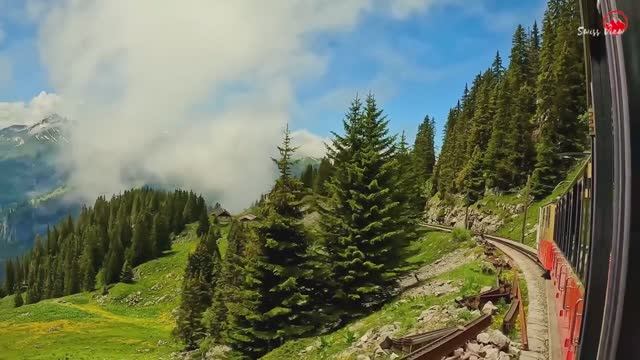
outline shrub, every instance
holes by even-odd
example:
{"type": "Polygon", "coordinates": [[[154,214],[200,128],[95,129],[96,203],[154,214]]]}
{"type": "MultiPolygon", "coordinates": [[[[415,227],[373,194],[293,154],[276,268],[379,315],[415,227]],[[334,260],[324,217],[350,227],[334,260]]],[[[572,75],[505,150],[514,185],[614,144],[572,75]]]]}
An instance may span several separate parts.
{"type": "Polygon", "coordinates": [[[457,228],[457,227],[452,230],[451,235],[452,235],[452,239],[457,242],[465,242],[470,240],[471,239],[471,235],[470,231],[462,228],[457,228]]]}

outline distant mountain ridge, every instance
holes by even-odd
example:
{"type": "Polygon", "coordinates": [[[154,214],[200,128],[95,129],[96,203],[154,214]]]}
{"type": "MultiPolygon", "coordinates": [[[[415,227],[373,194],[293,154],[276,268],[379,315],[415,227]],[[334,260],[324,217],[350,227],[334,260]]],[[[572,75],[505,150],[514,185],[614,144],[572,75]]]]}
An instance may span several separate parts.
{"type": "Polygon", "coordinates": [[[35,235],[46,231],[47,226],[56,223],[67,214],[76,212],[80,205],[65,201],[62,196],[65,192],[66,174],[56,167],[57,157],[63,146],[69,142],[68,134],[69,120],[56,114],[52,114],[33,125],[13,125],[0,129],[0,263],[7,258],[19,255],[31,248],[35,235]]]}

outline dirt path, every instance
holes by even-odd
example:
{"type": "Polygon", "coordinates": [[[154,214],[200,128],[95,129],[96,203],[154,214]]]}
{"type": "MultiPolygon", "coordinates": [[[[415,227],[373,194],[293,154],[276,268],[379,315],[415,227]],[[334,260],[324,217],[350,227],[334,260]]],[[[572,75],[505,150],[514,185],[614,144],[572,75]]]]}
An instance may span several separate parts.
{"type": "Polygon", "coordinates": [[[520,358],[521,360],[554,359],[550,354],[549,343],[554,344],[558,342],[551,338],[552,335],[549,330],[549,322],[547,302],[547,283],[542,276],[543,272],[537,264],[527,257],[519,252],[510,248],[502,243],[488,241],[514,260],[515,264],[522,270],[527,284],[528,298],[527,328],[529,344],[529,351],[523,351],[520,358]]]}

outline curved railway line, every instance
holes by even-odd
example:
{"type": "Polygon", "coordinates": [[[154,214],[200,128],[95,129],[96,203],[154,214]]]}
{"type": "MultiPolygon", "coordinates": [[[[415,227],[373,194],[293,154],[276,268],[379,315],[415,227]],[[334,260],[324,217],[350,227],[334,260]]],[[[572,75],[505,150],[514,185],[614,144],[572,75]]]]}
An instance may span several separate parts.
{"type": "MultiPolygon", "coordinates": [[[[481,234],[476,234],[494,246],[511,259],[512,263],[522,271],[527,285],[527,316],[522,327],[523,343],[528,350],[522,352],[520,359],[526,360],[559,359],[560,355],[554,344],[558,342],[557,335],[554,331],[555,325],[553,318],[548,315],[555,313],[554,301],[549,301],[554,295],[544,277],[546,272],[538,258],[536,250],[526,245],[507,239],[491,235],[481,234]]],[[[421,226],[450,233],[454,228],[436,224],[423,224],[421,226]]]]}
{"type": "MultiPolygon", "coordinates": [[[[538,259],[538,255],[536,250],[528,246],[521,243],[516,242],[512,240],[492,235],[482,234],[474,234],[482,237],[483,239],[488,240],[502,244],[509,247],[525,256],[542,268],[542,265],[538,259]]],[[[453,228],[437,224],[427,224],[423,223],[421,226],[448,232],[451,232],[453,228]]]]}

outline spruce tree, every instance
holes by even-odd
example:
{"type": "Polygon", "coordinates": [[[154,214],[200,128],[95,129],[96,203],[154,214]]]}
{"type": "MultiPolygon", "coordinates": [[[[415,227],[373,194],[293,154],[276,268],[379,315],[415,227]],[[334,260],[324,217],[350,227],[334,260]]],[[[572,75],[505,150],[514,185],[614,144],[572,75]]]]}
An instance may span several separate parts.
{"type": "Polygon", "coordinates": [[[326,194],[326,188],[325,184],[331,175],[333,171],[333,167],[329,159],[325,157],[321,159],[320,165],[319,165],[316,176],[313,183],[313,188],[315,193],[323,195],[326,194]]]}
{"type": "Polygon", "coordinates": [[[14,307],[16,308],[21,307],[24,303],[22,294],[22,290],[18,287],[15,292],[14,299],[14,307]]]}
{"type": "Polygon", "coordinates": [[[232,220],[227,238],[227,247],[226,252],[220,266],[220,273],[215,280],[214,294],[211,308],[207,310],[206,321],[210,333],[213,339],[217,340],[224,340],[228,339],[227,332],[228,325],[232,322],[228,306],[235,303],[240,303],[244,296],[241,292],[241,287],[244,277],[245,266],[248,262],[245,256],[245,250],[248,240],[248,231],[245,224],[236,220],[232,220]]]}
{"type": "Polygon", "coordinates": [[[398,171],[401,189],[398,193],[398,197],[397,200],[401,206],[408,206],[412,215],[418,216],[423,212],[425,199],[422,196],[422,182],[414,171],[414,159],[408,147],[408,142],[407,144],[405,133],[403,132],[397,145],[396,159],[399,172],[398,171]]]}
{"type": "Polygon", "coordinates": [[[259,356],[280,345],[286,340],[304,335],[315,327],[311,316],[314,309],[310,307],[309,286],[313,274],[308,265],[309,258],[308,241],[301,220],[300,201],[303,184],[291,175],[292,156],[295,150],[291,143],[290,131],[286,128],[283,143],[279,148],[280,158],[274,160],[279,170],[280,175],[269,195],[269,202],[264,205],[261,212],[262,221],[257,225],[255,245],[256,257],[245,274],[245,280],[241,284],[242,293],[254,293],[254,306],[249,310],[233,313],[236,318],[229,330],[229,337],[235,348],[251,356],[259,356]]]}
{"type": "Polygon", "coordinates": [[[197,231],[196,232],[199,237],[203,237],[207,234],[208,234],[210,226],[209,218],[207,213],[206,208],[204,210],[200,212],[198,223],[197,231]]]}
{"type": "Polygon", "coordinates": [[[124,250],[120,241],[120,237],[112,237],[109,250],[106,256],[105,264],[103,274],[104,277],[103,282],[105,285],[113,283],[118,282],[123,263],[124,263],[124,250]]]}
{"type": "Polygon", "coordinates": [[[472,156],[466,167],[462,171],[465,175],[464,187],[465,201],[466,205],[470,205],[478,201],[484,193],[485,185],[483,174],[482,159],[482,154],[479,146],[476,146],[472,156]]]}
{"type": "Polygon", "coordinates": [[[340,280],[333,292],[333,301],[349,316],[358,316],[383,303],[390,295],[389,290],[394,282],[394,275],[402,247],[407,243],[407,237],[412,231],[412,226],[405,208],[397,201],[402,191],[398,163],[395,159],[396,150],[394,137],[388,135],[387,120],[378,107],[373,96],[369,94],[364,110],[358,97],[353,101],[343,123],[345,131],[344,135],[335,134],[328,152],[335,170],[328,184],[328,198],[321,203],[321,228],[329,255],[333,278],[340,280]]]}
{"type": "Polygon", "coordinates": [[[177,326],[174,333],[185,343],[185,350],[193,350],[197,348],[199,343],[206,334],[206,329],[202,321],[204,312],[206,308],[202,304],[202,299],[210,297],[211,289],[210,284],[200,275],[195,277],[186,277],[183,281],[183,287],[180,306],[177,313],[177,326]]]}
{"type": "Polygon", "coordinates": [[[432,176],[435,163],[435,151],[434,147],[435,125],[435,120],[431,118],[427,115],[419,126],[416,136],[413,149],[413,156],[414,170],[418,183],[422,185],[425,182],[432,176]]]}
{"type": "Polygon", "coordinates": [[[150,256],[153,252],[152,245],[152,240],[150,236],[150,232],[149,215],[145,212],[138,216],[133,231],[131,247],[127,251],[127,259],[134,267],[149,259],[150,256]]]}
{"type": "Polygon", "coordinates": [[[575,29],[580,25],[575,2],[565,0],[554,0],[549,2],[543,24],[543,39],[540,51],[540,68],[537,84],[537,103],[535,120],[539,127],[535,168],[531,180],[531,191],[535,198],[541,198],[550,193],[571,164],[560,160],[559,153],[583,151],[587,138],[587,124],[581,119],[586,110],[582,48],[582,39],[575,36],[575,29]]]}
{"type": "Polygon", "coordinates": [[[10,259],[6,261],[5,266],[5,279],[4,286],[6,294],[10,295],[14,293],[15,289],[16,282],[15,281],[15,273],[14,262],[10,259]]]}
{"type": "Polygon", "coordinates": [[[205,241],[201,240],[193,253],[189,255],[184,277],[181,299],[181,303],[178,311],[176,333],[185,343],[187,350],[192,350],[196,348],[198,343],[206,335],[206,330],[202,321],[204,312],[211,306],[212,298],[212,284],[214,273],[214,257],[205,241]]]}
{"type": "Polygon", "coordinates": [[[168,222],[165,216],[161,213],[157,213],[153,219],[153,224],[151,232],[151,239],[156,256],[159,256],[163,252],[171,248],[170,239],[170,230],[168,226],[168,222]]]}
{"type": "Polygon", "coordinates": [[[314,169],[313,165],[309,164],[308,164],[305,169],[301,175],[300,180],[302,183],[304,187],[309,189],[313,188],[314,180],[314,174],[316,170],[314,169]]]}

